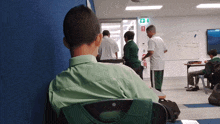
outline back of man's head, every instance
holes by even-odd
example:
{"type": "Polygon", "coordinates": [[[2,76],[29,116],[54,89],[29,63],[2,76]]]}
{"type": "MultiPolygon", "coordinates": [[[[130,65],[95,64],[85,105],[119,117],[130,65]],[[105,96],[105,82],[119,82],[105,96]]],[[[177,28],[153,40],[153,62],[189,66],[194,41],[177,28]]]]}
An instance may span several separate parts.
{"type": "Polygon", "coordinates": [[[217,50],[215,49],[211,49],[213,50],[208,51],[208,55],[216,56],[217,54],[217,50]]]}
{"type": "Polygon", "coordinates": [[[124,34],[124,38],[127,38],[127,40],[133,40],[134,38],[134,34],[135,36],[134,32],[130,31],[128,31],[124,34]]]}
{"type": "Polygon", "coordinates": [[[92,10],[82,5],[73,8],[69,10],[64,19],[63,25],[63,29],[66,40],[70,47],[75,48],[76,48],[82,45],[83,44],[88,44],[92,43],[100,32],[100,25],[98,20],[96,16],[92,11],[92,10]]]}
{"type": "Polygon", "coordinates": [[[104,35],[102,36],[109,36],[110,34],[111,33],[107,30],[104,30],[102,34],[104,35]]]}
{"type": "Polygon", "coordinates": [[[156,33],[156,29],[154,25],[151,25],[147,27],[146,32],[150,32],[150,31],[154,33],[156,33]]]}

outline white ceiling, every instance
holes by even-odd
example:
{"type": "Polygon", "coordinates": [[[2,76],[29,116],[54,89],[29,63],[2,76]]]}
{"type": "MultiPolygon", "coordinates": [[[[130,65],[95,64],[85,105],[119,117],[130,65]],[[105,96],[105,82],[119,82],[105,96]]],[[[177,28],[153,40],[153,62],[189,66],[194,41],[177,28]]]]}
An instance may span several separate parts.
{"type": "Polygon", "coordinates": [[[220,3],[220,0],[146,0],[146,2],[135,3],[130,0],[94,0],[95,7],[96,13],[99,19],[119,18],[126,18],[143,17],[147,17],[145,16],[152,17],[158,17],[177,16],[188,16],[193,15],[191,16],[202,15],[220,15],[220,9],[198,9],[195,7],[199,4],[204,3],[220,3]],[[126,6],[132,6],[137,6],[146,5],[144,6],[153,5],[163,5],[162,9],[158,10],[131,11],[127,11],[125,10],[126,6]]]}

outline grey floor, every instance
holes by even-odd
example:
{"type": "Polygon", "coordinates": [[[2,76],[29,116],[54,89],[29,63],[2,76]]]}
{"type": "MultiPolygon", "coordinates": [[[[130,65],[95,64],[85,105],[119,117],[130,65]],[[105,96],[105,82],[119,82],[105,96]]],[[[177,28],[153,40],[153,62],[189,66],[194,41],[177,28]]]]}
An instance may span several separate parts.
{"type": "MultiPolygon", "coordinates": [[[[166,99],[168,100],[175,101],[178,105],[180,109],[181,112],[179,116],[178,120],[192,120],[211,119],[220,119],[220,107],[207,107],[193,108],[189,108],[184,105],[185,104],[208,104],[208,98],[210,95],[212,91],[213,90],[208,89],[208,94],[204,94],[206,93],[204,92],[201,80],[199,82],[199,86],[200,90],[196,91],[186,91],[187,80],[186,77],[177,77],[173,78],[164,78],[162,89],[162,92],[166,95],[166,99]]],[[[147,83],[150,87],[150,80],[148,79],[144,79],[147,83]]]]}

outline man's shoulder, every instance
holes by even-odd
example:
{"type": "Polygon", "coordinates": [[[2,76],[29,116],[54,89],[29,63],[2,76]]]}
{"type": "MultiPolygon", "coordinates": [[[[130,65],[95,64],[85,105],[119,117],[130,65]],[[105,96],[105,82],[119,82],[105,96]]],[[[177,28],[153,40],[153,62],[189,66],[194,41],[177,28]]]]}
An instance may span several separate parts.
{"type": "Polygon", "coordinates": [[[215,64],[220,64],[220,59],[215,59],[217,58],[209,60],[206,64],[207,67],[217,65],[215,64]]]}
{"type": "Polygon", "coordinates": [[[107,63],[103,63],[99,62],[98,64],[100,64],[97,66],[101,66],[112,69],[123,70],[129,71],[132,70],[131,68],[126,66],[127,65],[121,64],[117,64],[107,63]]]}
{"type": "Polygon", "coordinates": [[[126,43],[127,46],[132,46],[137,44],[133,41],[128,41],[130,42],[126,43]]]}
{"type": "Polygon", "coordinates": [[[215,58],[216,61],[220,61],[220,58],[218,57],[215,58]]]}
{"type": "Polygon", "coordinates": [[[102,43],[108,42],[108,39],[107,38],[103,38],[102,41],[102,43]]]}
{"type": "Polygon", "coordinates": [[[103,37],[102,41],[103,40],[106,41],[110,41],[113,40],[109,37],[103,37]]]}
{"type": "Polygon", "coordinates": [[[70,68],[66,68],[68,69],[62,71],[61,73],[57,74],[55,78],[50,82],[49,90],[54,90],[63,89],[65,87],[62,82],[64,80],[66,79],[64,78],[70,77],[71,73],[70,72],[70,68]]]}
{"type": "Polygon", "coordinates": [[[130,41],[130,47],[133,48],[138,48],[137,44],[133,41],[130,41]]]}
{"type": "Polygon", "coordinates": [[[102,43],[101,43],[100,47],[104,47],[108,46],[109,42],[107,39],[102,39],[102,43]]]}
{"type": "Polygon", "coordinates": [[[102,68],[108,68],[109,72],[111,72],[115,74],[124,75],[122,76],[131,75],[129,74],[133,73],[133,69],[132,69],[129,67],[123,64],[119,64],[105,63],[98,63],[101,64],[97,66],[102,66],[102,68]]]}
{"type": "Polygon", "coordinates": [[[208,62],[220,62],[220,58],[218,57],[212,59],[208,62]]]}
{"type": "Polygon", "coordinates": [[[113,39],[109,38],[103,38],[102,42],[104,42],[106,44],[116,44],[116,43],[113,39]]]}
{"type": "MultiPolygon", "coordinates": [[[[102,76],[106,76],[104,77],[109,78],[113,76],[119,77],[122,78],[129,78],[128,74],[129,75],[132,75],[133,71],[130,67],[126,66],[127,65],[120,64],[104,63],[98,62],[96,63],[91,63],[93,64],[87,67],[93,67],[91,68],[86,68],[88,69],[84,71],[89,71],[86,73],[95,72],[93,73],[95,74],[90,74],[94,76],[97,75],[97,74],[94,73],[104,73],[107,74],[102,76]]],[[[56,83],[57,85],[57,81],[59,82],[61,80],[65,80],[65,79],[70,77],[73,76],[77,76],[72,74],[73,71],[75,71],[70,68],[69,68],[65,70],[60,73],[61,74],[56,75],[56,78],[51,81],[51,83],[56,83]]],[[[89,77],[91,76],[86,75],[89,77]]]]}
{"type": "Polygon", "coordinates": [[[129,42],[133,45],[138,45],[133,41],[129,42]]]}
{"type": "Polygon", "coordinates": [[[162,40],[163,42],[163,39],[159,36],[153,36],[151,39],[154,41],[162,40]]]}
{"type": "Polygon", "coordinates": [[[116,44],[116,41],[114,39],[110,38],[108,38],[108,41],[113,44],[116,44]]]}
{"type": "Polygon", "coordinates": [[[128,48],[130,45],[130,43],[126,43],[124,46],[124,48],[128,48]]]}

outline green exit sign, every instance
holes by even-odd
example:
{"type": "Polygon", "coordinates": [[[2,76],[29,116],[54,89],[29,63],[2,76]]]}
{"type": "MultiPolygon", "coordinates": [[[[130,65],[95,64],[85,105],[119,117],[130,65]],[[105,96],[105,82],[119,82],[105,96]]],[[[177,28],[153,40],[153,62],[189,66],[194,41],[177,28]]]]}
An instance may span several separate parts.
{"type": "Polygon", "coordinates": [[[140,21],[140,23],[145,23],[145,18],[141,18],[140,21]]]}
{"type": "Polygon", "coordinates": [[[144,23],[144,25],[148,23],[149,23],[149,18],[141,18],[140,20],[139,18],[139,22],[142,26],[144,23]]]}

